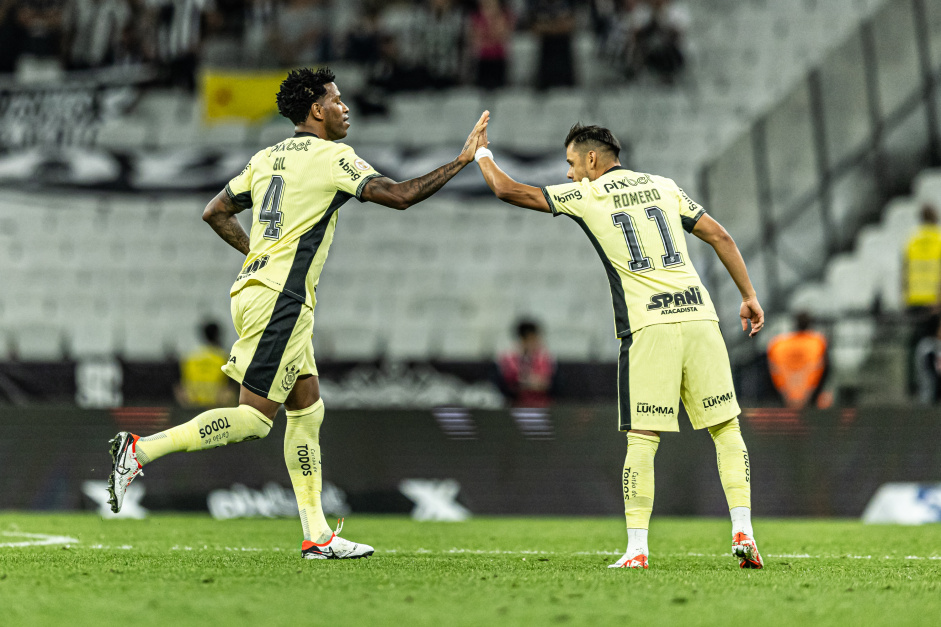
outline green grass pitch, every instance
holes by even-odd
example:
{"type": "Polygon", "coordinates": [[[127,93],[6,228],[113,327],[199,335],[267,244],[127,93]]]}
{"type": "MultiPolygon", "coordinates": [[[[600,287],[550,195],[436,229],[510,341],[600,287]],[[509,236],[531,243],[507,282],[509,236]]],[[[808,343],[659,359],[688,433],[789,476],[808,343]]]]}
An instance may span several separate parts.
{"type": "Polygon", "coordinates": [[[343,536],[375,545],[374,557],[352,561],[304,561],[299,558],[299,523],[293,520],[248,520],[217,522],[203,516],[155,516],[143,521],[103,521],[93,515],[0,513],[0,625],[386,625],[540,625],[544,624],[761,625],[941,625],[941,525],[917,527],[865,526],[854,521],[758,520],[755,528],[766,566],[764,571],[741,571],[730,555],[729,522],[709,519],[653,519],[650,540],[650,571],[609,570],[605,567],[617,558],[627,542],[620,518],[477,518],[464,523],[417,523],[406,518],[353,515],[347,519],[343,536]]]}

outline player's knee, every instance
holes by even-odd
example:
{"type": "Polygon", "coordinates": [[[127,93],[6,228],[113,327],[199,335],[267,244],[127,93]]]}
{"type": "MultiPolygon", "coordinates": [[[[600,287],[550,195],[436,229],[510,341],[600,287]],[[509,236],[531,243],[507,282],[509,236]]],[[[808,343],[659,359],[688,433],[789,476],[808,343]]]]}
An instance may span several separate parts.
{"type": "Polygon", "coordinates": [[[325,411],[324,403],[322,398],[318,398],[315,402],[301,409],[293,409],[286,406],[286,413],[288,421],[297,424],[309,425],[318,431],[323,422],[325,411]]]}
{"type": "Polygon", "coordinates": [[[653,431],[639,430],[629,430],[627,437],[629,446],[632,441],[636,442],[645,441],[643,440],[659,443],[660,439],[659,434],[653,431]]]}
{"type": "Polygon", "coordinates": [[[715,439],[727,433],[740,432],[740,424],[737,416],[730,420],[707,428],[714,441],[715,439]]]}
{"type": "Polygon", "coordinates": [[[240,421],[243,438],[234,441],[243,441],[261,439],[268,435],[273,425],[273,421],[257,408],[243,404],[238,407],[243,413],[240,421]]]}

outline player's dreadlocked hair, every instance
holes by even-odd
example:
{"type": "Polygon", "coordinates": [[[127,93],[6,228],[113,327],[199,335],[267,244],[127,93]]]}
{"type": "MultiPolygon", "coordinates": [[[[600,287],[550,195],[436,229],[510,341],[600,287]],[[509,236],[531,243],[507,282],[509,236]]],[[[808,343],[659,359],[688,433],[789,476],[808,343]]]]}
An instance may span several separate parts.
{"type": "Polygon", "coordinates": [[[316,101],[326,94],[325,84],[335,82],[335,75],[329,68],[323,67],[315,71],[307,68],[292,70],[281,84],[277,97],[277,105],[280,114],[289,119],[295,124],[301,124],[306,120],[311,107],[316,101]]]}
{"type": "Polygon", "coordinates": [[[613,153],[613,157],[618,157],[621,150],[621,145],[619,141],[609,129],[595,125],[585,126],[578,122],[572,126],[566,137],[564,144],[566,148],[573,143],[577,146],[584,143],[590,144],[594,144],[594,147],[605,149],[613,153]]]}

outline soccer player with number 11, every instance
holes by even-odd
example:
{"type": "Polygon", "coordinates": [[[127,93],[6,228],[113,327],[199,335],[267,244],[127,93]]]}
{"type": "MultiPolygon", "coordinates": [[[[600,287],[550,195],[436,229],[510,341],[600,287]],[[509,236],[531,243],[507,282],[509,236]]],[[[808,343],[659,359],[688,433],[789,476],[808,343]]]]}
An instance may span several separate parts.
{"type": "Polygon", "coordinates": [[[742,568],[763,568],[752,531],[749,458],[737,420],[740,410],[735,396],[729,360],[712,301],[690,261],[682,229],[710,244],[729,272],[742,296],[740,315],[743,330],[753,336],[763,328],[764,315],[739,250],[728,233],[670,179],[629,170],[619,164],[620,143],[607,128],[575,124],[564,141],[571,183],[540,188],[517,183],[497,166],[485,140],[474,156],[488,185],[498,198],[512,205],[571,218],[585,232],[604,264],[612,292],[616,333],[621,342],[618,375],[620,430],[627,431],[628,445],[622,480],[628,536],[627,552],[611,568],[648,568],[647,532],[654,499],[654,457],[663,431],[678,431],[678,401],[681,397],[694,429],[708,429],[715,443],[720,476],[732,517],[733,551],[742,568]]]}

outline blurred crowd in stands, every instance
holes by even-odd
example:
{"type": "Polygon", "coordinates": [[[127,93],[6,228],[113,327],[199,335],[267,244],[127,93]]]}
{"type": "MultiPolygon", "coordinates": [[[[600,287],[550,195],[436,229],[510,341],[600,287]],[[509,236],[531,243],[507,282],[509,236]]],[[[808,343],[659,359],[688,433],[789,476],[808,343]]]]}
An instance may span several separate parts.
{"type": "Polygon", "coordinates": [[[213,63],[268,68],[343,61],[362,63],[374,85],[400,91],[470,84],[497,89],[507,83],[514,32],[530,32],[539,46],[533,83],[538,88],[575,85],[578,80],[574,58],[575,34],[588,30],[594,32],[598,56],[629,79],[648,73],[669,84],[684,67],[684,33],[690,24],[687,11],[667,0],[109,0],[0,0],[0,73],[13,73],[22,57],[52,60],[69,70],[148,62],[163,68],[165,76],[192,88],[196,69],[214,44],[221,53],[208,60],[213,63]]]}

